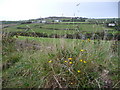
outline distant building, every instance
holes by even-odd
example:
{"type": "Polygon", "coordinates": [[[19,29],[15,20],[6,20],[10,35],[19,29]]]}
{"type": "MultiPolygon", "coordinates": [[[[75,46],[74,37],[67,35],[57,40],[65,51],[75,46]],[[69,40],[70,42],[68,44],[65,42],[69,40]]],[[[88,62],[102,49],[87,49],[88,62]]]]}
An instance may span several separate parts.
{"type": "Polygon", "coordinates": [[[109,28],[110,27],[113,27],[117,25],[114,23],[108,23],[109,28]]]}
{"type": "Polygon", "coordinates": [[[86,19],[85,22],[88,22],[90,20],[86,19]]]}
{"type": "Polygon", "coordinates": [[[61,22],[61,20],[54,20],[54,22],[61,22]]]}
{"type": "Polygon", "coordinates": [[[45,23],[48,22],[44,20],[42,21],[41,22],[41,23],[45,23]]]}
{"type": "Polygon", "coordinates": [[[41,23],[41,20],[38,20],[34,23],[41,23]]]}

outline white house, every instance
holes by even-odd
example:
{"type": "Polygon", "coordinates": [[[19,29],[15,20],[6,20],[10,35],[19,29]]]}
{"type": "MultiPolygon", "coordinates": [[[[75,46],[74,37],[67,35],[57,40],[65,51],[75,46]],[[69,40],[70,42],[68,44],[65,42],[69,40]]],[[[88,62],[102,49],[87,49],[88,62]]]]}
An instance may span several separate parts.
{"type": "Polygon", "coordinates": [[[44,20],[40,22],[45,23],[48,22],[44,20]]]}
{"type": "Polygon", "coordinates": [[[54,22],[61,22],[61,20],[54,20],[54,22]]]}
{"type": "Polygon", "coordinates": [[[115,26],[115,23],[109,23],[108,26],[115,26]]]}

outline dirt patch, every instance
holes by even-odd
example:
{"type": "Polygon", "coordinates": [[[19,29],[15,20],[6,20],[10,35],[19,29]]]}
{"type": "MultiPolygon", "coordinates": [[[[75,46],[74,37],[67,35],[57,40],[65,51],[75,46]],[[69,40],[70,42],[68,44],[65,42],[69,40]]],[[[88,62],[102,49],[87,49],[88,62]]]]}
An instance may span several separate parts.
{"type": "Polygon", "coordinates": [[[21,40],[17,40],[15,46],[17,50],[22,50],[27,49],[31,50],[30,49],[36,50],[40,50],[41,46],[40,44],[33,42],[35,41],[31,41],[25,40],[26,41],[21,40]]]}
{"type": "Polygon", "coordinates": [[[104,85],[101,87],[106,88],[112,88],[112,82],[109,76],[109,71],[105,69],[104,69],[101,74],[100,77],[101,75],[101,79],[104,85]]]}

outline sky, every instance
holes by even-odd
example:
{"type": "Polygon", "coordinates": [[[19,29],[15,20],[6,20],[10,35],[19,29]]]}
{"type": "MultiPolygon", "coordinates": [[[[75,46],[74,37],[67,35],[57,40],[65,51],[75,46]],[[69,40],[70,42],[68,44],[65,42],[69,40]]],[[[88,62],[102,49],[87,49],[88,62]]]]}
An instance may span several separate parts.
{"type": "Polygon", "coordinates": [[[118,17],[118,1],[120,0],[0,0],[0,21],[3,20],[13,20],[11,21],[18,20],[24,20],[40,18],[52,16],[66,16],[73,17],[71,16],[78,17],[97,18],[114,18],[118,17]]]}

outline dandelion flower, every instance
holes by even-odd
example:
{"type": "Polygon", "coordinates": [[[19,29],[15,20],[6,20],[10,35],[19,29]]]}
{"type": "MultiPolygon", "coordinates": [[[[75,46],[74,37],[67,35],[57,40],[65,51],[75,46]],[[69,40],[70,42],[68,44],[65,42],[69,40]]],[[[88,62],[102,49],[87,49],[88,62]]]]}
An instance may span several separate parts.
{"type": "Polygon", "coordinates": [[[72,62],[69,62],[69,64],[72,64],[72,62]]]}
{"type": "Polygon", "coordinates": [[[82,60],[81,58],[80,62],[84,61],[82,60]]]}
{"type": "Polygon", "coordinates": [[[81,49],[80,51],[83,52],[85,50],[81,49]]]}
{"type": "Polygon", "coordinates": [[[69,61],[64,61],[65,63],[69,61]]]}
{"type": "Polygon", "coordinates": [[[82,62],[86,63],[88,62],[84,61],[82,62]]]}
{"type": "Polygon", "coordinates": [[[49,60],[48,63],[51,63],[52,61],[53,60],[49,60]]]}
{"type": "Polygon", "coordinates": [[[80,73],[82,71],[78,70],[77,72],[80,73]]]}
{"type": "Polygon", "coordinates": [[[90,41],[90,39],[86,39],[89,41],[90,41]]]}
{"type": "Polygon", "coordinates": [[[89,37],[87,40],[90,42],[90,41],[89,37]]]}
{"type": "Polygon", "coordinates": [[[72,58],[67,58],[70,60],[72,60],[72,58]]]}

